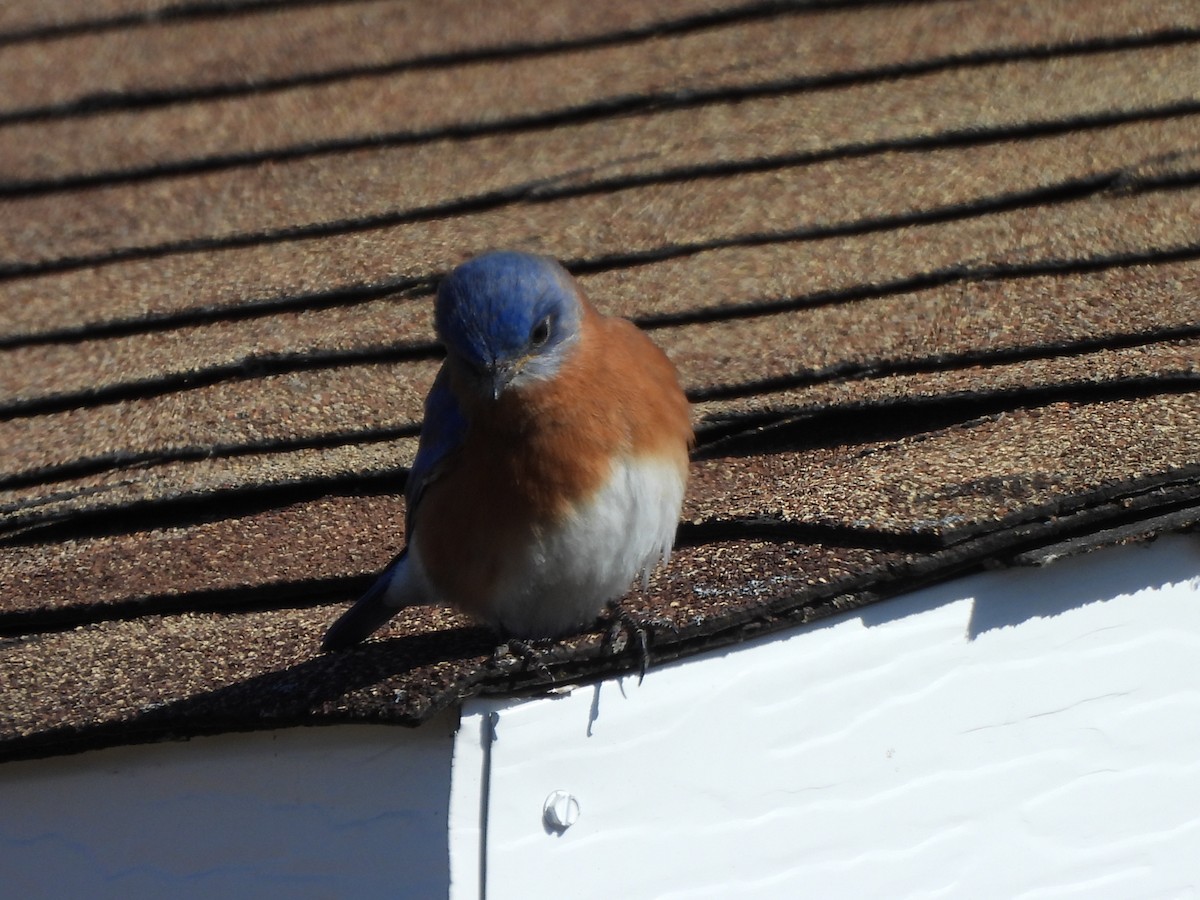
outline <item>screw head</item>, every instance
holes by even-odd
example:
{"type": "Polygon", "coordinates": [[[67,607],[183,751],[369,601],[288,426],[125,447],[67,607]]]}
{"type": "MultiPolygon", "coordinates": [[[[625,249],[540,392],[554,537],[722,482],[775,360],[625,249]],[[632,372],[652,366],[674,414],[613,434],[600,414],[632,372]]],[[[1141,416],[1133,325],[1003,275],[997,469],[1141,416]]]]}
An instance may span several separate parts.
{"type": "Polygon", "coordinates": [[[555,790],[548,795],[543,805],[543,821],[547,828],[558,833],[563,832],[577,821],[580,809],[579,804],[575,797],[565,790],[555,790]]]}

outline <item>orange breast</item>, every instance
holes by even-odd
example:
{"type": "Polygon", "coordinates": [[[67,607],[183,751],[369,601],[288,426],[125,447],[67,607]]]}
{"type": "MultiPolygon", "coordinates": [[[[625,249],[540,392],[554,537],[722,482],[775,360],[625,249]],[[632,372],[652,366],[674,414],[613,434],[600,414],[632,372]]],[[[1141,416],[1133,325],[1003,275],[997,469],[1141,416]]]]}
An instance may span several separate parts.
{"type": "Polygon", "coordinates": [[[580,340],[553,379],[509,391],[495,403],[465,401],[464,408],[470,423],[463,447],[451,465],[429,486],[416,513],[412,536],[430,579],[444,599],[469,612],[482,612],[497,582],[502,582],[542,529],[554,528],[578,503],[592,498],[612,472],[612,459],[621,455],[652,456],[675,462],[685,474],[692,433],[688,405],[669,359],[641,332],[628,321],[600,316],[586,303],[580,340]]]}

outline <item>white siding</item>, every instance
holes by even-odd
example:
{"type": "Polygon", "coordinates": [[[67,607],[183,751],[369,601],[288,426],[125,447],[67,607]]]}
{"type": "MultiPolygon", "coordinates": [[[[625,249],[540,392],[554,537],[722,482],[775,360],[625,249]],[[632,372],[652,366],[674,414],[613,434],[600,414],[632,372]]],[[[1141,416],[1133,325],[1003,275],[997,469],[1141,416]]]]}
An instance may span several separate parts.
{"type": "MultiPolygon", "coordinates": [[[[521,897],[1138,897],[1195,895],[1200,886],[1200,540],[1176,536],[1151,546],[1109,550],[1040,569],[990,573],[914,593],[789,634],[650,671],[641,687],[633,677],[580,688],[566,696],[522,702],[470,702],[463,723],[496,711],[486,838],[487,900],[521,897]],[[558,836],[542,825],[542,802],[554,789],[569,791],[580,803],[579,822],[558,836]]],[[[455,752],[480,754],[477,719],[471,744],[455,752]]]]}
{"type": "Polygon", "coordinates": [[[449,889],[447,821],[453,717],[443,717],[418,730],[376,726],[317,728],[200,738],[189,742],[120,748],[0,766],[0,896],[27,898],[400,897],[423,898],[446,896],[449,889]]]}
{"type": "Polygon", "coordinates": [[[418,730],[362,726],[232,735],[0,765],[0,895],[28,897],[453,897],[468,900],[516,897],[961,897],[1137,897],[1189,895],[1200,887],[1200,540],[1177,536],[1154,545],[1106,551],[1038,570],[991,573],[913,594],[796,631],[652,670],[640,687],[633,677],[586,686],[550,699],[469,702],[456,739],[451,715],[418,730]],[[578,822],[559,835],[543,827],[542,804],[554,789],[569,791],[581,806],[578,822]]]}

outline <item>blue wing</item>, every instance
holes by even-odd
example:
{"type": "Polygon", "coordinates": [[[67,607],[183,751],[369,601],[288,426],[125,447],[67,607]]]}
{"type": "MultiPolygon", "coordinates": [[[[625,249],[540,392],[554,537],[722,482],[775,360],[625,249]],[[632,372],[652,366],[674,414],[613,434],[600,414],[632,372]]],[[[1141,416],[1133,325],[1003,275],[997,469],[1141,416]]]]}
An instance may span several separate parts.
{"type": "Polygon", "coordinates": [[[406,533],[410,534],[414,513],[428,484],[435,479],[446,459],[461,447],[467,430],[467,422],[450,387],[447,368],[442,366],[425,401],[425,413],[417,453],[406,484],[406,533]]]}
{"type": "Polygon", "coordinates": [[[395,581],[402,586],[407,579],[407,549],[405,549],[383,572],[363,595],[345,612],[340,616],[326,632],[321,643],[321,651],[343,650],[360,643],[381,627],[398,612],[402,604],[390,601],[389,595],[395,581]]]}
{"type": "MultiPolygon", "coordinates": [[[[428,484],[436,478],[444,463],[462,444],[467,428],[466,421],[450,388],[446,371],[444,366],[437,376],[425,403],[425,416],[416,457],[406,485],[406,534],[410,535],[414,512],[428,484]]],[[[329,628],[322,642],[322,651],[345,649],[360,642],[381,627],[406,604],[423,602],[418,587],[411,582],[408,570],[408,551],[406,547],[389,565],[360,599],[329,628]]]]}

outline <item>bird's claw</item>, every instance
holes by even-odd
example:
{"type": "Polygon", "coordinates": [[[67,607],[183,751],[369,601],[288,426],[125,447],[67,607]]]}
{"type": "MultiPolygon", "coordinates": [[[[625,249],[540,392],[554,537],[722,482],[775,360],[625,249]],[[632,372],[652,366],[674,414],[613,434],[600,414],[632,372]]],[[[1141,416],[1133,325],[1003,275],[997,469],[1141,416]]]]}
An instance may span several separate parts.
{"type": "Polygon", "coordinates": [[[511,675],[521,671],[535,670],[553,683],[555,679],[544,658],[544,654],[531,644],[521,639],[509,638],[502,644],[496,647],[492,654],[491,665],[503,673],[511,675]]]}
{"type": "Polygon", "coordinates": [[[616,655],[626,650],[621,638],[622,629],[635,641],[638,660],[639,686],[643,681],[651,660],[650,645],[654,629],[668,629],[678,636],[679,632],[678,626],[670,619],[660,616],[635,616],[623,607],[620,602],[615,600],[608,603],[608,610],[612,620],[610,625],[608,639],[616,655]]]}

